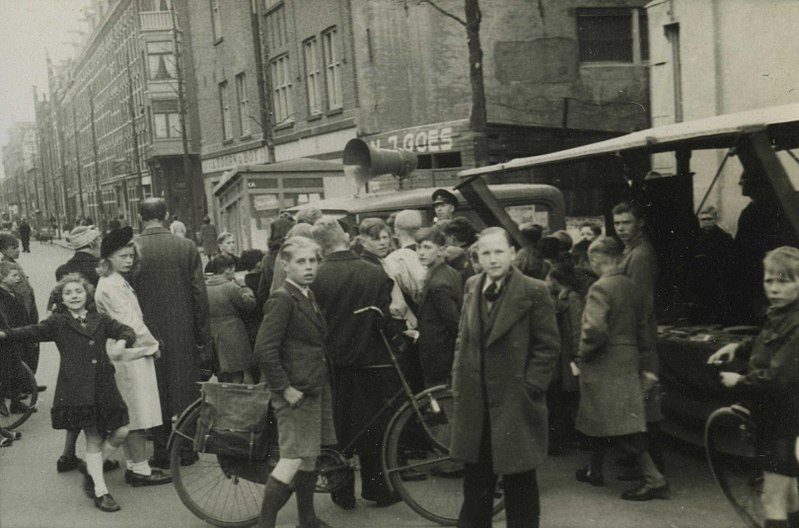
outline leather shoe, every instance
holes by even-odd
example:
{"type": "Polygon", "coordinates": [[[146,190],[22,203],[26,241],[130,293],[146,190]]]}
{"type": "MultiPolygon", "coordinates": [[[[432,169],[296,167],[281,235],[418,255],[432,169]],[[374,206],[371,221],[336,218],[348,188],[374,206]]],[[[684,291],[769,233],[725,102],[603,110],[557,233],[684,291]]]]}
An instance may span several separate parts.
{"type": "Polygon", "coordinates": [[[594,475],[590,473],[590,467],[586,466],[575,471],[575,477],[577,481],[587,483],[593,486],[599,487],[604,486],[604,479],[603,475],[594,475]]]}
{"type": "Polygon", "coordinates": [[[390,506],[402,500],[398,495],[394,493],[390,493],[390,494],[375,501],[375,507],[382,508],[390,506]]]}
{"type": "Polygon", "coordinates": [[[37,385],[37,390],[39,393],[43,392],[47,390],[47,385],[37,385]]]}
{"type": "Polygon", "coordinates": [[[111,495],[108,493],[100,497],[94,497],[94,502],[96,507],[102,511],[107,512],[115,512],[120,510],[120,507],[111,495]]]}
{"type": "Polygon", "coordinates": [[[74,455],[63,455],[58,458],[57,463],[57,472],[61,473],[71,471],[80,468],[82,464],[86,464],[80,458],[73,454],[74,455]]]}
{"type": "Polygon", "coordinates": [[[356,508],[356,500],[354,496],[350,493],[343,493],[335,491],[331,493],[331,498],[332,502],[341,508],[345,510],[351,510],[356,508]]]}
{"type": "Polygon", "coordinates": [[[669,483],[664,481],[662,484],[657,485],[645,483],[638,487],[627,491],[622,494],[622,499],[633,501],[645,501],[655,499],[665,499],[669,498],[669,483]]]}
{"type": "Polygon", "coordinates": [[[138,474],[130,470],[125,470],[125,482],[132,485],[133,487],[152,486],[171,483],[172,481],[172,477],[156,469],[149,476],[138,474]]]}

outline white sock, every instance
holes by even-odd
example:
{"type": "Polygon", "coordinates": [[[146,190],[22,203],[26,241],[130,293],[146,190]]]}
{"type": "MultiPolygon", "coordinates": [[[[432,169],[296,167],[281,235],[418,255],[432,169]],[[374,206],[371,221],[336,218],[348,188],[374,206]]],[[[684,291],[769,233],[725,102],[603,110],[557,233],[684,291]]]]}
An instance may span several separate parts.
{"type": "Polygon", "coordinates": [[[145,476],[149,476],[152,474],[152,470],[147,461],[145,460],[141,462],[134,462],[130,461],[129,469],[135,473],[141,475],[145,476]]]}
{"type": "Polygon", "coordinates": [[[132,471],[134,466],[134,463],[132,459],[126,459],[126,463],[125,461],[126,466],[126,470],[128,470],[132,471]]]}
{"type": "Polygon", "coordinates": [[[87,473],[92,477],[94,484],[94,492],[96,497],[100,497],[108,493],[108,490],[105,484],[103,473],[103,457],[101,453],[86,453],[85,457],[86,461],[87,473]]]}

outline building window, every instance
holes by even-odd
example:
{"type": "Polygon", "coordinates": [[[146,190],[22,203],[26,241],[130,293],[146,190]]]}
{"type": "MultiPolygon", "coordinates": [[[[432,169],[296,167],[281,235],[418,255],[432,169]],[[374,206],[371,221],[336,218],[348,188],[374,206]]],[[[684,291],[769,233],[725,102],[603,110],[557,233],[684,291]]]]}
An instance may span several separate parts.
{"type": "Polygon", "coordinates": [[[319,61],[318,42],[315,37],[305,41],[303,46],[307,84],[309,111],[310,114],[319,114],[323,111],[322,104],[322,79],[319,61]]]}
{"type": "Polygon", "coordinates": [[[239,131],[241,136],[246,136],[250,134],[250,127],[249,102],[248,98],[245,73],[236,74],[236,90],[238,107],[239,131]]]}
{"type": "Polygon", "coordinates": [[[648,46],[646,16],[637,9],[623,8],[585,8],[577,10],[577,31],[579,46],[580,62],[614,62],[631,63],[648,59],[648,46]]]}
{"type": "Polygon", "coordinates": [[[179,114],[176,112],[156,112],[153,114],[154,120],[155,139],[159,139],[178,138],[182,136],[182,131],[179,114]]]}
{"type": "Polygon", "coordinates": [[[232,123],[230,110],[230,106],[227,80],[219,84],[219,93],[220,105],[222,120],[222,125],[223,139],[227,140],[233,137],[232,123]]]}
{"type": "Polygon", "coordinates": [[[323,41],[324,60],[328,103],[328,108],[332,109],[342,107],[341,86],[341,66],[338,34],[335,28],[331,28],[322,35],[323,41]]]}
{"type": "Polygon", "coordinates": [[[265,7],[268,11],[265,16],[266,20],[266,33],[270,50],[274,52],[285,45],[288,41],[286,18],[284,4],[282,3],[271,2],[265,7]]]}
{"type": "Polygon", "coordinates": [[[222,38],[221,11],[220,13],[220,0],[210,0],[211,4],[211,11],[212,23],[213,37],[215,41],[222,38]]]}
{"type": "Polygon", "coordinates": [[[289,59],[288,55],[284,55],[275,59],[271,63],[271,72],[273,88],[273,102],[275,122],[279,124],[292,118],[293,113],[293,109],[291,77],[289,59]]]}
{"type": "Polygon", "coordinates": [[[171,11],[171,0],[142,0],[141,6],[141,10],[145,12],[148,11],[171,11]]]}
{"type": "Polygon", "coordinates": [[[159,41],[157,42],[147,42],[146,45],[148,65],[148,74],[150,80],[163,80],[174,79],[176,75],[175,57],[173,51],[173,42],[169,41],[159,41]]]}

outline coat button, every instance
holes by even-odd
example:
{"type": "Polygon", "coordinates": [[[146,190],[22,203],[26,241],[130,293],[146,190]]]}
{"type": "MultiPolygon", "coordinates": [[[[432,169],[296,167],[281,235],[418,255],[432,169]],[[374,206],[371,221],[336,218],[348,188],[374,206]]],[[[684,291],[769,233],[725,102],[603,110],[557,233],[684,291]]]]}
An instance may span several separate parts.
{"type": "Polygon", "coordinates": [[[92,358],[90,362],[93,364],[97,364],[97,359],[92,358]]]}
{"type": "Polygon", "coordinates": [[[88,346],[92,346],[96,343],[95,342],[94,340],[89,340],[88,344],[90,345],[88,346]]]}

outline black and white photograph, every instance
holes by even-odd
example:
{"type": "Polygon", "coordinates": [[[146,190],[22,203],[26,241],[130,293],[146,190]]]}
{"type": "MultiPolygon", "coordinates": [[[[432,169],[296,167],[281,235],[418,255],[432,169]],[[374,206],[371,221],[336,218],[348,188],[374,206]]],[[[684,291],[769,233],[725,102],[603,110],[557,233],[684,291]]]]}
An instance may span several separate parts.
{"type": "Polygon", "coordinates": [[[799,0],[0,0],[0,512],[2,528],[435,528],[799,528],[799,40],[799,0]]]}

